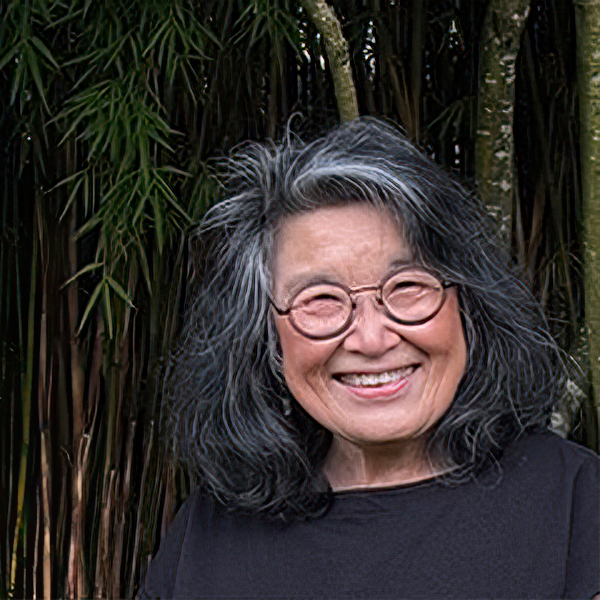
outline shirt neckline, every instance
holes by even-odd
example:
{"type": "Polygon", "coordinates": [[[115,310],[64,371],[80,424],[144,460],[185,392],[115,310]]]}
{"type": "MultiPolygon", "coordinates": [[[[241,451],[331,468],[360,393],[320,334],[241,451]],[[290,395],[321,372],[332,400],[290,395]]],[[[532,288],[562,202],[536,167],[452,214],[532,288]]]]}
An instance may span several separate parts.
{"type": "Polygon", "coordinates": [[[383,494],[387,492],[399,491],[421,487],[426,487],[438,484],[443,476],[443,474],[438,474],[431,477],[412,482],[403,483],[386,486],[368,487],[360,487],[338,490],[333,490],[333,495],[335,498],[343,496],[354,495],[358,495],[365,496],[383,494]]]}

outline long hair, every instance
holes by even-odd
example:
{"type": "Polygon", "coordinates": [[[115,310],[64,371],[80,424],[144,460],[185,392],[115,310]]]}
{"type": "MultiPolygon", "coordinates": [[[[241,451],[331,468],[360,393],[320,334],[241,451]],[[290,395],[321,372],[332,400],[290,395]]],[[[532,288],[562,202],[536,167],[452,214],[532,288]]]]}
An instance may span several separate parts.
{"type": "Polygon", "coordinates": [[[219,502],[231,508],[288,519],[319,515],[329,507],[330,489],[320,472],[331,441],[331,434],[302,410],[284,384],[275,328],[270,317],[268,296],[271,286],[271,256],[277,228],[286,217],[327,206],[366,203],[388,211],[397,222],[416,260],[437,270],[445,280],[457,286],[468,353],[467,366],[451,406],[429,436],[428,450],[452,468],[447,480],[460,481],[475,475],[510,443],[527,432],[547,426],[551,410],[560,397],[564,382],[560,355],[534,298],[509,268],[490,219],[477,199],[413,146],[396,129],[372,118],[363,118],[341,126],[324,137],[307,144],[289,134],[280,145],[251,143],[237,150],[228,161],[225,198],[209,211],[198,234],[202,240],[208,240],[208,266],[199,293],[190,309],[181,342],[170,357],[164,389],[168,436],[180,461],[200,478],[201,485],[219,502]]]}

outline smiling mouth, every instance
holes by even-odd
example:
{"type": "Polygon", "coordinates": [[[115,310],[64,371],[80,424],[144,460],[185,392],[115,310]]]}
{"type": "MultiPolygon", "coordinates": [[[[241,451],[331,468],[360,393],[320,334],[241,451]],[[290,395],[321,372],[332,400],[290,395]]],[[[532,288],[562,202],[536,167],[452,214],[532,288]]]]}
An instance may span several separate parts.
{"type": "Polygon", "coordinates": [[[386,371],[379,373],[350,373],[334,375],[335,379],[344,384],[352,387],[369,388],[376,388],[399,382],[412,374],[419,365],[411,365],[402,368],[386,371]]]}

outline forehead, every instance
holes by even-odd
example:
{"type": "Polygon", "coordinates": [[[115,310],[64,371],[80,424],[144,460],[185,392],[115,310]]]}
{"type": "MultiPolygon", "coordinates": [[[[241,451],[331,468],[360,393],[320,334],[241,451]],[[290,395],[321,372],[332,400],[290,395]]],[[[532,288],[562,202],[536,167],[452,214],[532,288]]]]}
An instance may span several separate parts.
{"type": "Polygon", "coordinates": [[[398,225],[390,214],[368,205],[353,204],[345,206],[324,208],[290,217],[283,221],[276,234],[272,265],[276,293],[289,291],[303,282],[316,277],[350,285],[371,284],[381,279],[394,264],[411,261],[411,253],[400,232],[398,225]]]}

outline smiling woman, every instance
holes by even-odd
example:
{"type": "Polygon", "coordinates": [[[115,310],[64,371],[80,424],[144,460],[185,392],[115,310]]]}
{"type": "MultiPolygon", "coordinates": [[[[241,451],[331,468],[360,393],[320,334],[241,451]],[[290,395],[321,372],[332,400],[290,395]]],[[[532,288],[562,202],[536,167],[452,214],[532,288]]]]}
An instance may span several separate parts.
{"type": "MultiPolygon", "coordinates": [[[[429,477],[437,471],[424,452],[426,436],[449,408],[466,366],[466,348],[456,291],[452,288],[444,298],[442,284],[418,267],[410,268],[411,279],[398,279],[407,269],[396,272],[393,266],[410,264],[412,255],[391,216],[369,205],[352,204],[345,206],[319,209],[286,219],[277,232],[273,261],[274,296],[295,307],[294,298],[303,297],[314,288],[319,308],[311,309],[309,321],[329,326],[331,316],[333,293],[323,296],[327,286],[343,285],[358,286],[364,292],[370,283],[386,278],[385,289],[388,281],[420,283],[419,292],[401,292],[405,297],[409,293],[412,301],[406,309],[409,315],[417,303],[433,309],[417,320],[417,324],[399,322],[385,307],[394,303],[364,297],[352,316],[347,327],[318,341],[295,328],[285,316],[277,318],[277,329],[283,361],[283,376],[293,397],[310,416],[333,434],[333,443],[328,453],[324,471],[333,489],[403,483],[429,477]],[[430,294],[422,291],[422,282],[433,278],[430,294]],[[438,289],[442,304],[426,299],[438,289]],[[305,285],[315,279],[323,283],[305,285]],[[380,447],[385,444],[385,461],[380,447]]],[[[386,297],[393,299],[401,293],[387,289],[386,297]]]]}
{"type": "Polygon", "coordinates": [[[206,275],[178,350],[172,355],[165,387],[167,432],[181,462],[198,477],[199,487],[181,510],[148,571],[143,597],[221,598],[588,598],[600,590],[599,508],[599,461],[596,455],[549,432],[549,414],[565,392],[567,374],[537,306],[527,289],[510,273],[484,213],[477,201],[390,127],[372,119],[359,119],[308,145],[289,137],[280,147],[250,144],[231,159],[227,197],[209,212],[200,234],[213,241],[206,275]]]}

